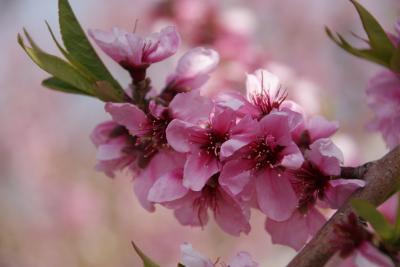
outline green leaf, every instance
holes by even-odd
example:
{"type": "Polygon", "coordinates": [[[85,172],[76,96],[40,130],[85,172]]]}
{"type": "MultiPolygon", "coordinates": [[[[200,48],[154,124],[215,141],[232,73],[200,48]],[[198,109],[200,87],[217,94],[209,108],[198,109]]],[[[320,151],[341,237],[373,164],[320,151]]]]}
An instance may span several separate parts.
{"type": "Polygon", "coordinates": [[[383,59],[390,60],[391,56],[395,49],[394,45],[392,43],[384,30],[380,25],[378,21],[359,3],[355,0],[350,0],[355,7],[359,15],[362,22],[364,28],[368,36],[371,47],[376,51],[380,53],[379,54],[383,59]]]}
{"type": "Polygon", "coordinates": [[[136,252],[142,260],[143,262],[143,267],[160,267],[159,265],[155,263],[139,249],[133,241],[132,240],[132,245],[136,252]]]}
{"type": "Polygon", "coordinates": [[[376,207],[364,200],[355,199],[350,202],[356,211],[358,215],[362,217],[369,222],[374,229],[381,238],[385,240],[390,240],[393,236],[394,229],[385,218],[379,211],[377,211],[376,207]]]}
{"type": "Polygon", "coordinates": [[[73,87],[77,89],[90,95],[93,91],[93,87],[92,83],[85,78],[79,71],[64,60],[53,55],[48,54],[42,51],[34,42],[27,32],[25,32],[26,36],[32,47],[27,47],[24,42],[21,36],[18,34],[18,42],[25,51],[36,64],[45,71],[62,81],[69,84],[73,87]]]}
{"type": "Polygon", "coordinates": [[[47,79],[46,78],[43,82],[42,80],[42,85],[50,89],[51,89],[62,92],[67,93],[75,94],[79,94],[89,96],[94,96],[86,92],[82,91],[67,83],[55,77],[51,77],[47,79]]]}
{"type": "Polygon", "coordinates": [[[359,49],[352,46],[339,34],[336,33],[336,37],[329,28],[325,27],[325,29],[326,33],[331,40],[344,50],[353,55],[360,58],[368,60],[381,65],[385,67],[390,68],[390,64],[386,61],[381,58],[382,57],[378,55],[375,50],[369,49],[359,49]]]}
{"type": "Polygon", "coordinates": [[[108,81],[96,81],[94,87],[94,92],[97,97],[102,100],[108,102],[119,102],[121,101],[121,97],[120,96],[112,87],[109,83],[108,81]]]}
{"type": "Polygon", "coordinates": [[[87,38],[82,28],[73,12],[68,0],[58,0],[59,10],[59,21],[62,38],[67,51],[69,52],[69,56],[81,64],[95,77],[96,81],[107,81],[111,85],[110,89],[113,88],[122,100],[124,92],[118,82],[114,79],[97,54],[87,38]]]}

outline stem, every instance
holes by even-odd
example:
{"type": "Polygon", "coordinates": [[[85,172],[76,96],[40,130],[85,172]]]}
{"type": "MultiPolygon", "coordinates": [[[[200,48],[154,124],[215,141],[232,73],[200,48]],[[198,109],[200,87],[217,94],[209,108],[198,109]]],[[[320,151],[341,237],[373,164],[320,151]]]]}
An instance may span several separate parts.
{"type": "Polygon", "coordinates": [[[344,220],[350,212],[354,212],[350,204],[350,199],[355,198],[365,200],[376,206],[382,204],[396,189],[400,179],[400,145],[395,148],[382,158],[378,160],[356,168],[352,170],[349,168],[344,168],[344,174],[356,174],[355,177],[363,172],[362,178],[367,182],[366,187],[358,189],[329,220],[319,231],[315,236],[294,258],[286,267],[321,267],[337,252],[332,245],[332,241],[334,237],[333,228],[334,225],[344,220]],[[361,170],[362,167],[366,170],[361,170]]]}

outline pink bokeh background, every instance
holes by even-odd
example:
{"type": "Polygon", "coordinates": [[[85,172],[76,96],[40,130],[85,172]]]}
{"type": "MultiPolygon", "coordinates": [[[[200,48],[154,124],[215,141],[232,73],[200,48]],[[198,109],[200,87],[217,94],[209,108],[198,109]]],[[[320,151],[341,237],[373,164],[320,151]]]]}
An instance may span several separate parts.
{"type": "MultiPolygon", "coordinates": [[[[43,89],[39,83],[48,76],[32,63],[17,44],[16,35],[25,26],[38,43],[46,50],[57,53],[44,24],[46,18],[55,30],[57,26],[57,0],[0,0],[0,49],[2,58],[0,65],[0,267],[141,266],[130,245],[132,239],[149,255],[164,266],[175,266],[179,259],[179,244],[189,241],[198,250],[214,259],[228,259],[238,250],[248,250],[262,266],[284,266],[296,253],[290,248],[271,244],[270,238],[264,230],[264,217],[255,211],[252,217],[252,232],[248,235],[237,238],[226,235],[213,222],[201,230],[180,226],[170,211],[159,207],[155,213],[149,213],[140,206],[134,196],[129,174],[122,174],[113,180],[94,170],[95,150],[89,139],[89,134],[96,124],[108,118],[103,109],[103,104],[91,98],[63,94],[43,89]]],[[[248,1],[219,1],[219,15],[224,14],[229,23],[229,12],[236,9],[246,15],[230,22],[249,31],[248,35],[267,60],[264,65],[281,77],[291,96],[305,105],[310,113],[318,113],[340,122],[341,127],[334,139],[344,152],[346,164],[354,165],[378,158],[387,150],[379,134],[365,131],[365,123],[373,117],[366,104],[364,91],[368,80],[380,67],[347,55],[329,40],[323,30],[325,25],[350,37],[349,31],[362,33],[361,25],[355,11],[349,1],[305,0],[252,0],[248,1]]],[[[145,34],[158,29],[165,21],[151,21],[150,10],[159,2],[150,0],[89,0],[83,1],[69,0],[84,28],[109,29],[115,25],[128,29],[134,29],[135,20],[139,19],[138,32],[145,34]]],[[[400,13],[400,4],[398,0],[361,1],[389,31],[400,13]]],[[[176,56],[150,69],[150,73],[155,85],[160,87],[178,57],[176,56]]],[[[126,85],[129,81],[128,75],[102,53],[99,53],[121,83],[126,85]]],[[[245,72],[235,76],[244,86],[245,72]]],[[[218,75],[229,74],[229,70],[222,73],[217,71],[211,79],[218,79],[218,75]]]]}

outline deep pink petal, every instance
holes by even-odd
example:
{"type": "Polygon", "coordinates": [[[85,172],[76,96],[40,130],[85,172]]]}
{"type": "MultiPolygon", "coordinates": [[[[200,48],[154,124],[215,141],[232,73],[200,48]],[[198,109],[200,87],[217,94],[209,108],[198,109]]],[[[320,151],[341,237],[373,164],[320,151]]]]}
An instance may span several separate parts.
{"type": "Polygon", "coordinates": [[[105,108],[108,113],[110,113],[114,121],[121,125],[125,126],[129,130],[132,135],[136,135],[141,136],[148,132],[150,126],[147,117],[141,109],[132,104],[126,103],[110,103],[110,102],[106,104],[105,108]]]}
{"type": "Polygon", "coordinates": [[[283,221],[289,219],[295,209],[297,205],[297,198],[288,177],[285,173],[279,175],[278,177],[278,172],[274,171],[264,171],[256,177],[256,188],[258,204],[262,212],[266,214],[270,219],[278,221],[283,221]]]}
{"type": "Polygon", "coordinates": [[[239,236],[241,232],[248,234],[250,231],[249,217],[250,213],[243,209],[248,207],[241,206],[239,202],[227,193],[221,188],[218,190],[217,207],[214,211],[214,216],[216,221],[221,228],[226,232],[230,234],[235,236],[239,236]]]}
{"type": "Polygon", "coordinates": [[[235,125],[236,120],[236,116],[235,112],[231,109],[227,108],[224,109],[218,108],[214,113],[211,119],[211,126],[213,130],[220,134],[227,134],[229,133],[231,128],[235,125]]]}
{"type": "Polygon", "coordinates": [[[287,146],[286,146],[282,152],[284,156],[281,162],[281,165],[287,168],[295,170],[301,167],[304,161],[303,155],[297,146],[294,142],[290,142],[292,143],[287,146]]]}
{"type": "Polygon", "coordinates": [[[324,201],[329,204],[332,209],[336,209],[340,208],[345,201],[351,196],[354,191],[361,187],[365,186],[365,181],[361,180],[353,179],[336,179],[329,182],[330,187],[326,190],[325,194],[324,201]]]}
{"type": "Polygon", "coordinates": [[[198,153],[190,153],[187,157],[186,163],[184,169],[184,174],[183,185],[188,188],[194,191],[200,191],[204,186],[207,182],[211,176],[219,172],[221,167],[217,159],[212,155],[208,155],[205,151],[199,150],[198,153]]]}
{"type": "Polygon", "coordinates": [[[308,209],[306,218],[306,222],[308,230],[308,232],[310,236],[314,236],[322,227],[325,223],[326,221],[325,217],[315,208],[313,207],[308,209]]]}
{"type": "Polygon", "coordinates": [[[260,120],[260,124],[261,130],[265,135],[269,135],[273,136],[278,144],[285,146],[292,142],[291,137],[288,121],[288,115],[283,112],[272,112],[265,116],[260,120]]]}

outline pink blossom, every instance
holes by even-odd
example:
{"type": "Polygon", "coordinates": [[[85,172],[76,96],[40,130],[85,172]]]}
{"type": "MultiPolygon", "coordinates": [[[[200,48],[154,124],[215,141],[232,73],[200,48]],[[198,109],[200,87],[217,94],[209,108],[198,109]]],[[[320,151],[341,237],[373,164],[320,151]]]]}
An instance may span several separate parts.
{"type": "Polygon", "coordinates": [[[379,267],[394,267],[395,265],[388,255],[385,254],[374,246],[372,242],[373,235],[359,222],[357,217],[354,213],[350,213],[346,221],[335,225],[334,233],[336,234],[335,239],[331,241],[334,244],[335,248],[339,250],[339,256],[346,259],[341,266],[364,267],[364,266],[379,267]]]}
{"type": "Polygon", "coordinates": [[[214,267],[214,265],[211,261],[211,260],[201,254],[193,249],[192,245],[187,243],[185,243],[181,245],[181,255],[182,253],[181,259],[182,257],[181,263],[186,267],[214,267]]]}
{"type": "Polygon", "coordinates": [[[169,125],[167,129],[167,139],[172,148],[179,152],[188,154],[184,169],[183,180],[184,186],[195,191],[200,191],[208,181],[211,176],[221,171],[222,167],[220,160],[220,150],[223,143],[229,139],[229,132],[236,121],[236,116],[233,110],[229,109],[221,109],[217,108],[210,114],[210,118],[207,125],[202,126],[181,120],[177,119],[173,120],[169,125]]]}
{"type": "Polygon", "coordinates": [[[387,220],[393,224],[395,224],[395,223],[397,212],[399,201],[399,195],[400,194],[396,193],[387,200],[381,205],[378,208],[379,212],[380,212],[384,215],[387,220]]]}
{"type": "Polygon", "coordinates": [[[365,185],[365,181],[354,179],[340,179],[340,165],[343,160],[343,155],[339,148],[335,146],[331,140],[326,138],[315,141],[305,153],[306,160],[301,168],[293,172],[293,177],[292,182],[299,199],[298,208],[304,212],[310,207],[315,205],[317,200],[321,200],[327,204],[332,208],[336,209],[340,207],[347,198],[357,189],[365,185]]]}
{"type": "Polygon", "coordinates": [[[268,233],[271,235],[272,241],[275,244],[279,244],[289,246],[296,250],[300,250],[310,237],[313,237],[316,233],[324,224],[326,220],[322,214],[318,210],[314,208],[310,208],[307,212],[303,213],[298,210],[294,212],[290,218],[286,221],[278,222],[268,218],[266,221],[265,227],[268,233]]]}
{"type": "Polygon", "coordinates": [[[129,166],[133,168],[132,164],[136,158],[134,151],[132,150],[133,144],[128,132],[124,127],[112,121],[108,121],[98,125],[93,131],[90,138],[97,148],[97,154],[96,156],[97,160],[96,169],[103,172],[110,177],[115,177],[115,171],[121,170],[129,166]]]}
{"type": "Polygon", "coordinates": [[[380,131],[388,147],[392,149],[393,148],[400,143],[400,75],[390,71],[382,71],[370,80],[367,90],[367,99],[369,107],[374,111],[375,117],[368,125],[369,129],[376,131],[380,131]]]}
{"type": "Polygon", "coordinates": [[[250,229],[249,221],[250,213],[248,205],[232,195],[219,185],[218,179],[218,175],[214,175],[200,191],[195,191],[187,189],[183,184],[183,168],[177,168],[162,176],[156,181],[150,190],[148,196],[149,201],[161,204],[168,208],[173,209],[176,217],[182,225],[197,226],[203,226],[207,224],[208,220],[208,210],[211,210],[218,225],[226,232],[232,235],[238,236],[242,232],[249,233],[250,229]]]}
{"type": "MultiPolygon", "coordinates": [[[[181,245],[181,250],[182,258],[181,263],[186,267],[212,267],[216,266],[216,262],[215,264],[209,259],[193,249],[191,244],[185,243],[181,245]]],[[[230,260],[229,264],[221,263],[222,266],[233,267],[259,267],[258,263],[254,262],[251,257],[249,253],[244,251],[240,251],[230,260]]]]}
{"type": "Polygon", "coordinates": [[[201,47],[197,47],[190,50],[183,55],[178,62],[177,68],[174,73],[167,77],[167,81],[168,87],[173,88],[176,90],[187,91],[192,89],[196,89],[203,85],[209,78],[209,74],[215,69],[219,61],[219,56],[217,52],[211,49],[201,47]]]}
{"type": "Polygon", "coordinates": [[[296,145],[291,139],[287,114],[280,112],[274,111],[258,121],[247,118],[243,123],[243,120],[232,129],[230,140],[222,145],[221,154],[225,157],[230,157],[230,159],[224,166],[221,173],[220,182],[234,194],[240,193],[248,182],[254,178],[258,205],[260,209],[270,218],[278,221],[282,221],[288,219],[296,207],[297,201],[295,193],[291,185],[288,170],[293,170],[299,168],[303,162],[303,157],[300,151],[296,145]]]}
{"type": "Polygon", "coordinates": [[[129,32],[115,27],[111,32],[109,32],[98,30],[89,30],[89,34],[106,54],[107,54],[127,70],[130,71],[133,77],[135,72],[137,77],[137,70],[147,68],[149,64],[161,61],[176,53],[177,50],[180,44],[180,37],[174,26],[164,27],[159,33],[154,33],[149,36],[144,38],[133,32],[129,32]]]}

